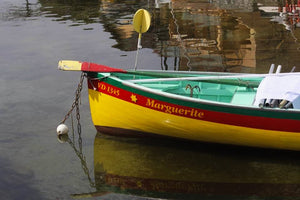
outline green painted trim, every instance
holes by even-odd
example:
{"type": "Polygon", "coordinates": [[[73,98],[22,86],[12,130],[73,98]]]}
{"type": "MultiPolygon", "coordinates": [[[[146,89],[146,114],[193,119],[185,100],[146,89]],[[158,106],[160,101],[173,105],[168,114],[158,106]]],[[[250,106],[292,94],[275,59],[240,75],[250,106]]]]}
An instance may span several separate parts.
{"type": "MultiPolygon", "coordinates": [[[[289,111],[282,109],[275,109],[248,107],[227,105],[225,104],[218,104],[207,102],[201,102],[189,101],[168,97],[153,93],[141,90],[124,85],[119,81],[111,77],[107,77],[105,80],[107,83],[128,91],[144,96],[154,99],[166,102],[183,106],[211,111],[228,113],[241,115],[252,116],[256,116],[270,118],[287,119],[300,120],[299,116],[300,114],[299,112],[289,111]]],[[[94,78],[102,78],[106,76],[106,74],[96,73],[88,73],[88,75],[94,78]]],[[[141,75],[141,78],[145,78],[144,75],[141,75]]],[[[181,76],[185,76],[185,74],[181,74],[181,76]]]]}

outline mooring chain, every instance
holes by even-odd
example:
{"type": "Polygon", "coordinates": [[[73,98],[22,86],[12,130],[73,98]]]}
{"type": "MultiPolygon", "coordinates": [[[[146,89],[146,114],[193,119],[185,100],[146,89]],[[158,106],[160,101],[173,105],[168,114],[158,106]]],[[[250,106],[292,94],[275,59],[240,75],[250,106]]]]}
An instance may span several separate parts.
{"type": "MultiPolygon", "coordinates": [[[[80,103],[81,97],[81,93],[83,85],[83,82],[86,75],[83,71],[81,74],[80,80],[75,93],[75,99],[71,107],[71,108],[64,118],[62,122],[59,124],[64,124],[67,119],[71,116],[74,109],[76,110],[77,127],[78,137],[78,141],[79,151],[82,152],[82,143],[81,132],[80,115],[80,107],[81,101],[80,103]]],[[[72,118],[72,129],[73,127],[73,116],[72,118]]]]}
{"type": "Polygon", "coordinates": [[[84,78],[85,76],[83,72],[81,75],[80,81],[78,85],[78,87],[76,91],[75,101],[73,101],[77,103],[75,103],[76,113],[77,124],[78,140],[79,150],[82,154],[82,143],[81,132],[80,115],[80,111],[79,106],[81,102],[80,103],[81,97],[80,99],[81,95],[82,87],[84,78]]]}
{"type": "Polygon", "coordinates": [[[63,124],[70,116],[75,107],[76,107],[76,117],[79,122],[80,116],[79,111],[79,107],[81,94],[83,83],[85,76],[86,76],[84,72],[82,72],[80,79],[80,81],[76,90],[75,95],[75,99],[72,105],[70,110],[69,111],[65,116],[63,120],[62,120],[60,124],[63,124]]]}
{"type": "Polygon", "coordinates": [[[95,86],[93,85],[92,80],[97,80],[101,81],[110,76],[105,76],[101,78],[95,78],[93,79],[89,77],[83,72],[82,72],[78,86],[75,93],[75,99],[71,107],[71,108],[65,116],[57,128],[57,132],[58,138],[60,142],[68,142],[75,152],[78,158],[80,159],[82,168],[88,179],[91,187],[95,187],[95,183],[92,180],[87,165],[86,158],[83,153],[82,146],[81,128],[80,119],[80,107],[81,93],[84,79],[86,76],[93,89],[96,90],[95,86]],[[78,150],[76,145],[74,132],[73,113],[73,112],[75,108],[77,124],[78,140],[78,150]],[[65,122],[71,115],[72,121],[71,119],[72,131],[72,137],[71,139],[68,135],[69,128],[64,124],[65,122]],[[66,136],[68,138],[63,138],[66,136]]]}
{"type": "Polygon", "coordinates": [[[85,174],[86,174],[89,181],[91,187],[95,187],[96,185],[92,180],[91,175],[90,177],[90,172],[87,166],[86,158],[83,153],[82,150],[80,150],[78,151],[75,144],[70,140],[70,137],[67,141],[73,149],[75,152],[77,156],[80,160],[81,162],[81,166],[85,174]]]}
{"type": "Polygon", "coordinates": [[[57,128],[57,134],[59,139],[65,135],[67,136],[68,134],[69,128],[64,124],[67,119],[71,116],[72,118],[72,127],[73,143],[74,141],[74,130],[73,117],[72,112],[73,114],[74,109],[76,109],[77,129],[78,135],[78,143],[80,152],[82,152],[82,143],[81,132],[80,115],[80,111],[79,109],[81,97],[81,93],[83,85],[84,78],[86,77],[86,74],[83,72],[82,71],[79,83],[75,93],[75,99],[69,111],[65,116],[63,120],[62,120],[60,124],[57,128]]]}
{"type": "Polygon", "coordinates": [[[80,80],[75,93],[75,98],[73,103],[72,104],[71,108],[65,116],[58,127],[57,130],[58,137],[61,142],[68,142],[75,152],[78,158],[80,159],[82,168],[88,179],[91,187],[95,187],[95,183],[92,180],[89,170],[87,166],[86,158],[83,153],[82,146],[81,128],[80,119],[80,115],[81,93],[83,85],[84,78],[88,76],[83,72],[81,74],[80,80]],[[74,123],[73,114],[74,108],[75,110],[77,123],[78,143],[78,149],[75,140],[74,127],[74,123]],[[72,136],[72,138],[69,137],[68,134],[69,129],[68,128],[64,123],[71,115],[72,136]],[[63,140],[60,140],[64,134],[67,138],[63,140]]]}
{"type": "MultiPolygon", "coordinates": [[[[105,76],[101,78],[98,78],[92,79],[89,77],[83,72],[82,72],[78,86],[75,93],[75,99],[71,107],[71,108],[65,116],[63,120],[61,121],[56,130],[59,138],[63,136],[68,134],[69,128],[64,124],[67,119],[71,116],[72,116],[72,129],[73,127],[73,118],[72,114],[75,108],[76,110],[77,128],[79,139],[79,145],[80,151],[82,148],[81,132],[80,115],[80,108],[81,93],[84,79],[86,76],[89,82],[92,86],[94,90],[96,90],[95,86],[93,86],[92,80],[97,80],[101,81],[110,76],[105,76]]],[[[73,137],[74,139],[74,134],[73,137]]]]}

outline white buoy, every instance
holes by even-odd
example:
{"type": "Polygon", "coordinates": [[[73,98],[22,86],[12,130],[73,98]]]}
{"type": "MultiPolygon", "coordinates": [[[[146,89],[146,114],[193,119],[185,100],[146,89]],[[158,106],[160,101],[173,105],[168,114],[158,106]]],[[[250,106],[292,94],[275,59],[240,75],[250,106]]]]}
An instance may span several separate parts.
{"type": "Polygon", "coordinates": [[[57,128],[57,138],[60,143],[65,143],[68,139],[68,131],[69,131],[68,127],[64,124],[60,124],[57,128]]]}
{"type": "Polygon", "coordinates": [[[60,124],[59,126],[58,124],[57,131],[57,135],[68,134],[69,129],[68,128],[65,124],[60,124]]]}

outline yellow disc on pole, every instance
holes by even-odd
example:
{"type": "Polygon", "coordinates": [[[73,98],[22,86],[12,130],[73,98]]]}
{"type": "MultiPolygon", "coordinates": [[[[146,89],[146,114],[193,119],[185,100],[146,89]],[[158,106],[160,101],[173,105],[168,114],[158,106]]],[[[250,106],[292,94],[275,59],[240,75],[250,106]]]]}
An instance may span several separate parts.
{"type": "Polygon", "coordinates": [[[148,11],[144,9],[139,9],[135,14],[133,20],[133,25],[136,32],[140,33],[140,34],[145,32],[149,29],[151,22],[151,17],[148,11]]]}

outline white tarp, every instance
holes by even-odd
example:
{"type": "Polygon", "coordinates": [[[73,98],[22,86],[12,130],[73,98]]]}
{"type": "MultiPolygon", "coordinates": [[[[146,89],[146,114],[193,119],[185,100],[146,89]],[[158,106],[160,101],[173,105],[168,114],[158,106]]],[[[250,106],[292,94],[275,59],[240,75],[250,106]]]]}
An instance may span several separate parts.
{"type": "Polygon", "coordinates": [[[278,75],[279,76],[268,76],[264,78],[257,89],[257,93],[255,99],[254,106],[258,106],[262,99],[272,99],[287,100],[293,102],[294,109],[295,108],[300,108],[300,75],[286,75],[282,76],[278,75]]]}

